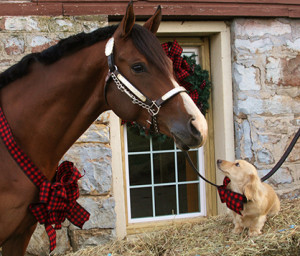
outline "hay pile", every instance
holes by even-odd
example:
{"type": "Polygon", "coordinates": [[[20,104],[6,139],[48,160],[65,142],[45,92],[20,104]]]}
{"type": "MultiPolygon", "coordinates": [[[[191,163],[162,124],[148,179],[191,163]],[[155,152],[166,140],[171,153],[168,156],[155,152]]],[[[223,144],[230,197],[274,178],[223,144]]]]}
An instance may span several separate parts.
{"type": "Polygon", "coordinates": [[[248,237],[246,231],[238,235],[232,234],[233,225],[229,217],[225,216],[218,216],[202,219],[198,223],[177,225],[173,225],[163,230],[137,235],[133,238],[112,242],[106,245],[82,250],[66,256],[105,256],[109,255],[114,256],[118,255],[127,256],[201,256],[224,256],[228,255],[241,256],[276,255],[289,256],[295,256],[300,255],[300,199],[294,200],[285,200],[281,202],[281,211],[279,215],[268,219],[263,229],[263,234],[257,237],[248,237]]]}

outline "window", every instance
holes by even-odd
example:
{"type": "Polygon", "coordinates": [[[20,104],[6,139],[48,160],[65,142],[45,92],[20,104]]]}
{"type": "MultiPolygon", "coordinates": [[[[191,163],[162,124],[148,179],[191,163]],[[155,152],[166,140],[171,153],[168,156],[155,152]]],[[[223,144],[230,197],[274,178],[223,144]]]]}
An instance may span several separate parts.
{"type": "MultiPolygon", "coordinates": [[[[127,203],[128,218],[128,222],[132,223],[188,217],[193,217],[206,215],[205,184],[194,172],[189,165],[181,151],[177,149],[172,139],[168,138],[163,139],[155,137],[148,138],[138,135],[135,127],[124,127],[124,134],[125,161],[126,173],[127,203]]],[[[204,155],[203,148],[189,151],[190,156],[200,172],[204,176],[204,155]]],[[[199,47],[184,47],[184,55],[189,55],[196,54],[199,62],[201,57],[199,47]]]]}

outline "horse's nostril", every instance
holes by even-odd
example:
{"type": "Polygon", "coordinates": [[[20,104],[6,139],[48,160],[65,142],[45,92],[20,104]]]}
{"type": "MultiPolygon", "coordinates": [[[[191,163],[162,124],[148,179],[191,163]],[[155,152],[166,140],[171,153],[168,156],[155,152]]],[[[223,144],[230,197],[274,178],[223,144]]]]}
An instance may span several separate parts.
{"type": "Polygon", "coordinates": [[[192,134],[196,135],[197,136],[201,135],[201,133],[198,128],[194,125],[194,121],[195,123],[196,121],[193,117],[190,121],[190,127],[192,134]]]}
{"type": "Polygon", "coordinates": [[[202,137],[201,133],[200,132],[195,126],[193,123],[194,120],[195,122],[195,120],[193,117],[190,121],[190,131],[192,135],[195,139],[201,143],[203,138],[202,137]]]}
{"type": "Polygon", "coordinates": [[[190,124],[190,126],[192,134],[199,135],[200,135],[200,133],[197,128],[193,125],[193,121],[196,119],[191,119],[190,124]]]}
{"type": "Polygon", "coordinates": [[[223,163],[222,162],[222,160],[218,159],[217,162],[219,164],[223,163]]]}

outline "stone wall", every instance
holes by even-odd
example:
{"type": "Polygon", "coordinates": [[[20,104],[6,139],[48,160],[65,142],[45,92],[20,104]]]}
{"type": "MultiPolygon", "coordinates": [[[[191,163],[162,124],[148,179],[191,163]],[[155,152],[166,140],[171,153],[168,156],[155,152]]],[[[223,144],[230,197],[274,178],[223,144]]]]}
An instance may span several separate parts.
{"type": "MultiPolygon", "coordinates": [[[[84,175],[80,180],[80,197],[78,202],[91,213],[90,220],[84,225],[83,230],[77,228],[67,221],[63,223],[63,228],[57,231],[57,247],[54,252],[61,254],[91,245],[98,245],[106,242],[115,237],[115,221],[114,200],[111,194],[112,184],[111,153],[109,127],[109,118],[110,112],[105,112],[100,116],[69,150],[64,157],[64,159],[74,162],[76,166],[84,175]]],[[[101,16],[55,17],[35,17],[31,16],[25,17],[0,17],[0,73],[18,61],[24,56],[30,53],[43,50],[56,43],[61,39],[80,32],[89,32],[100,27],[107,25],[107,16],[103,15],[101,16]]],[[[27,251],[29,255],[38,255],[40,256],[49,254],[49,243],[47,235],[43,226],[38,226],[31,240],[27,251]]]]}
{"type": "MultiPolygon", "coordinates": [[[[278,160],[294,134],[300,126],[300,21],[283,19],[237,19],[232,22],[231,30],[232,34],[232,64],[234,92],[234,110],[236,157],[247,159],[257,167],[261,176],[271,169],[278,160]]],[[[112,192],[111,150],[109,136],[109,112],[106,112],[97,119],[89,129],[66,154],[63,158],[74,162],[84,176],[80,181],[80,195],[79,203],[92,213],[90,221],[85,224],[83,230],[78,229],[68,222],[64,223],[62,230],[57,232],[57,248],[54,253],[61,254],[91,245],[99,245],[115,237],[115,221],[114,200],[112,192]]],[[[0,72],[11,66],[27,54],[45,49],[65,37],[83,31],[88,32],[107,24],[107,16],[52,17],[0,17],[0,72]]],[[[300,197],[300,148],[299,141],[284,165],[269,181],[276,188],[281,197],[300,197]]],[[[49,242],[43,227],[39,225],[31,240],[28,250],[28,255],[48,255],[49,242]]]]}
{"type": "MultiPolygon", "coordinates": [[[[236,157],[248,160],[257,167],[261,176],[265,174],[277,163],[300,126],[300,20],[284,19],[235,19],[231,25],[232,45],[232,65],[233,81],[236,157]]],[[[288,159],[275,175],[268,180],[276,189],[279,195],[283,198],[287,197],[292,198],[300,196],[300,142],[299,140],[288,159]]]]}

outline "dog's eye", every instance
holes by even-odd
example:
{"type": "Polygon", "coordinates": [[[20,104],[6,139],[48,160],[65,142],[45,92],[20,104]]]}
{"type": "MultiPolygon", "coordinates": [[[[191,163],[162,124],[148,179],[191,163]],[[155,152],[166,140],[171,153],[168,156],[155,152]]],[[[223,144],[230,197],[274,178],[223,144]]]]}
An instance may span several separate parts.
{"type": "Polygon", "coordinates": [[[235,166],[240,167],[240,164],[237,162],[235,165],[235,166]]]}

